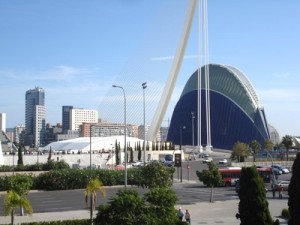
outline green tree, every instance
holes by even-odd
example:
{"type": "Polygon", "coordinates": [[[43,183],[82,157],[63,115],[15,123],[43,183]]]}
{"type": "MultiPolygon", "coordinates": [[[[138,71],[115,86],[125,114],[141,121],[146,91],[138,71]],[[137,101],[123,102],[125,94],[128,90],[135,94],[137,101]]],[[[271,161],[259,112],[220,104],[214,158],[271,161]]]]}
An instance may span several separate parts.
{"type": "Polygon", "coordinates": [[[17,207],[19,207],[24,208],[26,212],[30,215],[31,215],[33,210],[32,209],[31,205],[28,199],[25,197],[12,190],[8,190],[4,200],[4,215],[11,215],[11,224],[13,225],[14,223],[14,212],[17,207]]]}
{"type": "Polygon", "coordinates": [[[239,141],[235,143],[233,147],[233,150],[231,154],[231,159],[234,160],[238,160],[238,162],[243,162],[245,161],[243,160],[249,156],[248,145],[246,143],[240,142],[239,141]]]}
{"type": "Polygon", "coordinates": [[[141,225],[139,224],[148,225],[175,225],[178,221],[175,208],[175,204],[177,200],[176,195],[172,189],[168,188],[152,188],[149,192],[145,194],[144,198],[141,197],[136,190],[120,190],[112,199],[108,204],[99,206],[97,215],[95,221],[95,225],[119,225],[123,224],[132,225],[141,225]]]}
{"type": "Polygon", "coordinates": [[[50,145],[50,148],[49,153],[47,161],[50,161],[52,156],[52,149],[50,145]]]}
{"type": "MultiPolygon", "coordinates": [[[[8,177],[6,184],[6,190],[12,191],[16,193],[22,198],[26,195],[33,185],[33,178],[32,176],[22,175],[16,174],[18,175],[8,177]]],[[[23,208],[21,205],[20,210],[20,214],[23,215],[23,208]]]]}
{"type": "Polygon", "coordinates": [[[201,181],[206,185],[211,188],[210,202],[213,202],[213,188],[222,184],[223,184],[223,180],[220,172],[218,168],[214,163],[215,162],[209,162],[208,165],[208,170],[203,170],[202,172],[196,171],[196,173],[200,181],[201,181]]]}
{"type": "Polygon", "coordinates": [[[252,167],[246,167],[242,168],[240,180],[240,190],[238,195],[240,200],[239,205],[239,213],[236,214],[236,217],[241,221],[240,225],[252,225],[256,224],[269,225],[274,224],[268,208],[268,203],[266,199],[266,193],[264,184],[262,179],[259,175],[257,170],[254,166],[252,167]]]}
{"type": "Polygon", "coordinates": [[[264,141],[264,149],[268,150],[269,151],[273,150],[274,145],[272,141],[268,139],[264,141]]]}
{"type": "Polygon", "coordinates": [[[130,190],[126,189],[124,190],[120,190],[112,200],[106,205],[102,205],[98,207],[98,212],[95,221],[95,225],[116,225],[127,224],[133,225],[148,224],[144,222],[147,221],[146,217],[147,213],[147,209],[145,205],[144,199],[140,196],[136,190],[130,190]]]}
{"type": "Polygon", "coordinates": [[[282,139],[282,143],[284,146],[286,150],[286,159],[288,162],[289,158],[289,150],[293,145],[293,141],[291,136],[289,135],[285,135],[282,139]]]}
{"type": "Polygon", "coordinates": [[[249,145],[252,151],[253,155],[253,162],[257,161],[256,160],[256,155],[261,148],[261,147],[260,143],[256,140],[252,140],[254,141],[251,141],[250,145],[249,145]]]}
{"type": "Polygon", "coordinates": [[[134,160],[133,152],[133,148],[132,147],[128,148],[130,149],[130,162],[132,163],[134,160]]]}
{"type": "Polygon", "coordinates": [[[119,165],[120,163],[120,156],[119,158],[120,150],[120,144],[117,143],[117,139],[115,142],[115,153],[116,165],[119,165]]]}
{"type": "Polygon", "coordinates": [[[300,224],[300,216],[299,218],[300,212],[300,153],[297,153],[296,158],[294,161],[292,168],[292,174],[289,187],[288,189],[288,193],[289,197],[288,202],[290,217],[288,224],[289,225],[296,225],[300,224]]]}
{"type": "Polygon", "coordinates": [[[85,200],[87,208],[88,206],[88,201],[90,198],[90,218],[92,222],[93,214],[93,210],[95,209],[97,202],[97,191],[99,191],[102,195],[104,197],[106,196],[106,192],[101,181],[97,178],[93,178],[95,179],[90,180],[85,190],[85,200]]]}
{"type": "Polygon", "coordinates": [[[19,166],[23,166],[23,157],[22,148],[21,144],[19,144],[18,151],[18,158],[17,165],[19,166]]]}
{"type": "Polygon", "coordinates": [[[148,188],[165,187],[171,187],[172,183],[172,176],[175,171],[174,167],[168,167],[164,166],[160,163],[154,161],[144,166],[139,168],[140,172],[139,175],[139,179],[136,179],[139,181],[138,186],[140,186],[144,188],[148,188]]]}
{"type": "Polygon", "coordinates": [[[24,175],[16,174],[18,175],[8,177],[7,179],[6,186],[6,190],[11,190],[15,192],[19,195],[22,196],[26,195],[33,185],[33,178],[32,176],[24,175]]]}
{"type": "Polygon", "coordinates": [[[170,188],[152,188],[149,192],[145,194],[145,198],[148,203],[149,207],[148,212],[148,217],[152,218],[150,224],[164,225],[167,224],[175,224],[178,219],[177,220],[176,214],[175,205],[178,199],[175,192],[170,188]]]}
{"type": "Polygon", "coordinates": [[[141,150],[140,141],[138,144],[138,161],[141,161],[141,150]]]}

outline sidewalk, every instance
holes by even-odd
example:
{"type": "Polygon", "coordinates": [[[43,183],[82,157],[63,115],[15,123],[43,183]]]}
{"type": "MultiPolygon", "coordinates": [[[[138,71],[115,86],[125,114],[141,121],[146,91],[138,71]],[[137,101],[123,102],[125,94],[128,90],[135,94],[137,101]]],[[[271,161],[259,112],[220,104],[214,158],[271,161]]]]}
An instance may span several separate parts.
{"type": "MultiPolygon", "coordinates": [[[[235,215],[238,211],[238,206],[239,200],[226,200],[228,201],[216,202],[212,203],[206,202],[201,202],[196,204],[186,205],[180,205],[183,210],[188,209],[190,210],[193,225],[200,224],[215,225],[219,224],[226,225],[240,225],[240,220],[235,219],[235,215]]],[[[15,223],[26,222],[48,221],[74,219],[88,219],[90,216],[90,212],[87,210],[77,210],[79,211],[74,211],[43,213],[35,213],[31,216],[15,216],[15,223]]],[[[283,208],[287,208],[287,199],[268,199],[269,203],[269,209],[272,216],[274,220],[279,219],[281,224],[288,224],[285,220],[280,218],[281,211],[283,208]]],[[[0,224],[10,223],[10,216],[5,217],[0,217],[0,224]]],[[[94,216],[96,215],[96,211],[94,211],[94,216]]]]}

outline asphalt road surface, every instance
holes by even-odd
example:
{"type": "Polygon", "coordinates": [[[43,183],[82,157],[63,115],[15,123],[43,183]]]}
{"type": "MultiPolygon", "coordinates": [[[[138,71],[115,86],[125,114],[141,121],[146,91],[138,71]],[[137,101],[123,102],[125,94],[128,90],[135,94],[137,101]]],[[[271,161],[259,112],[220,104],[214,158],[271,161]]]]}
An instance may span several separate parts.
{"type": "MultiPolygon", "coordinates": [[[[180,182],[181,174],[180,176],[181,169],[179,168],[174,174],[175,182],[174,180],[173,188],[178,197],[178,205],[183,205],[192,204],[200,202],[208,202],[210,198],[211,189],[203,185],[198,179],[196,175],[196,170],[200,171],[207,168],[207,164],[203,164],[201,160],[199,159],[187,162],[183,162],[182,173],[182,183],[180,182]]],[[[78,189],[76,190],[54,191],[34,191],[29,193],[28,197],[31,203],[34,212],[54,212],[86,209],[84,190],[82,189],[78,189]]],[[[224,201],[232,199],[239,199],[235,191],[234,187],[216,187],[213,191],[213,197],[214,201],[224,201]]],[[[114,197],[119,190],[125,188],[122,186],[115,187],[106,187],[107,196],[103,197],[98,194],[98,198],[97,205],[109,202],[112,197],[114,197]]],[[[0,215],[3,215],[3,208],[4,192],[0,196],[0,215]]],[[[285,174],[278,177],[279,180],[290,180],[291,174],[285,174]]],[[[128,188],[135,189],[140,193],[144,193],[148,191],[144,189],[135,187],[128,186],[128,188]]],[[[219,159],[223,159],[222,157],[213,159],[217,163],[219,159]]]]}
{"type": "MultiPolygon", "coordinates": [[[[76,190],[52,191],[43,191],[31,192],[28,194],[28,198],[30,201],[34,212],[55,212],[64,211],[79,210],[86,209],[85,200],[84,189],[78,189],[76,190]]],[[[173,188],[177,195],[179,199],[178,204],[191,204],[203,201],[209,201],[210,193],[210,188],[208,188],[199,183],[187,184],[175,183],[173,188]]],[[[237,199],[238,197],[233,188],[217,187],[219,188],[214,188],[214,199],[217,201],[223,201],[227,199],[237,199]]],[[[103,197],[98,194],[98,204],[103,204],[109,201],[112,197],[116,196],[117,191],[124,188],[125,187],[121,186],[116,187],[106,187],[107,196],[103,197]]],[[[140,188],[128,186],[127,189],[136,189],[140,193],[144,193],[148,191],[148,190],[140,188]]],[[[3,215],[3,199],[4,195],[1,195],[0,204],[0,215],[3,215]]]]}

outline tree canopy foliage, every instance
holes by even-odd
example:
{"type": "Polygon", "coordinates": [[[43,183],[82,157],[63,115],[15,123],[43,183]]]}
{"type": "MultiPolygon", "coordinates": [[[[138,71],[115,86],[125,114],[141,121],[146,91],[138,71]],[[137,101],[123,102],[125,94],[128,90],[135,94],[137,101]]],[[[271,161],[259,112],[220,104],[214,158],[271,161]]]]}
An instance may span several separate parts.
{"type": "Polygon", "coordinates": [[[220,172],[218,168],[214,163],[215,162],[209,162],[208,165],[208,170],[203,170],[202,172],[196,171],[196,173],[200,181],[201,181],[206,185],[209,187],[211,187],[211,191],[210,202],[214,201],[213,200],[213,187],[223,184],[223,180],[220,172]]]}
{"type": "Polygon", "coordinates": [[[139,174],[138,186],[140,186],[144,188],[148,188],[163,187],[171,187],[172,183],[172,176],[175,170],[173,167],[167,167],[158,162],[154,161],[144,166],[139,168],[140,169],[139,174]]]}
{"type": "Polygon", "coordinates": [[[268,208],[268,203],[266,199],[266,193],[264,184],[262,179],[259,175],[256,167],[243,167],[241,174],[240,181],[239,200],[240,198],[239,207],[239,213],[236,214],[236,217],[241,221],[240,225],[249,225],[258,224],[269,225],[274,224],[268,208]]]}
{"type": "Polygon", "coordinates": [[[247,158],[249,156],[248,145],[246,143],[240,142],[239,141],[234,144],[233,149],[231,155],[231,159],[236,160],[238,160],[238,162],[244,162],[244,158],[247,158]]]}
{"type": "Polygon", "coordinates": [[[250,144],[249,145],[250,149],[251,148],[253,156],[253,162],[255,162],[256,156],[256,155],[261,148],[261,147],[260,143],[256,140],[252,140],[250,144]]]}
{"type": "Polygon", "coordinates": [[[282,137],[282,143],[284,146],[286,150],[286,158],[288,162],[289,156],[289,150],[293,145],[293,141],[291,136],[289,135],[284,135],[286,136],[282,137]]]}
{"type": "Polygon", "coordinates": [[[175,208],[175,204],[177,200],[176,195],[172,189],[168,188],[153,188],[147,193],[146,193],[144,198],[141,197],[136,190],[120,190],[117,194],[108,204],[99,206],[97,215],[95,221],[95,225],[118,225],[122,224],[139,225],[141,224],[146,225],[164,225],[166,224],[171,225],[175,225],[178,221],[175,208]]]}
{"type": "Polygon", "coordinates": [[[272,141],[268,139],[264,141],[264,149],[269,150],[269,151],[273,150],[274,145],[272,141]]]}
{"type": "Polygon", "coordinates": [[[23,195],[19,195],[16,191],[12,190],[8,190],[4,200],[4,215],[8,215],[11,214],[11,224],[14,224],[14,212],[17,207],[24,208],[26,212],[30,215],[32,214],[32,207],[28,199],[23,195]]]}

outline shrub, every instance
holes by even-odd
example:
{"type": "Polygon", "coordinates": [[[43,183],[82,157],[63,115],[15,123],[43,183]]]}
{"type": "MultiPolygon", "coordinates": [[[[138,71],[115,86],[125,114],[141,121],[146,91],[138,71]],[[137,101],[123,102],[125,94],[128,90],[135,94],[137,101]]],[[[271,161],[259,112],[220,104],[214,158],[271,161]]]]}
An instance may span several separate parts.
{"type": "Polygon", "coordinates": [[[285,209],[282,209],[281,216],[284,218],[289,219],[290,218],[290,214],[288,209],[287,208],[283,208],[285,209]]]}
{"type": "MultiPolygon", "coordinates": [[[[124,183],[124,171],[106,170],[95,170],[89,171],[91,170],[69,169],[64,169],[62,170],[52,170],[46,173],[43,173],[36,177],[34,187],[35,189],[54,190],[80,189],[85,188],[87,184],[90,179],[90,177],[94,178],[98,178],[102,181],[104,186],[120,185],[124,183]]],[[[130,174],[129,169],[127,174],[130,174]]]]}
{"type": "Polygon", "coordinates": [[[71,220],[57,221],[41,222],[33,222],[25,223],[21,223],[21,225],[90,225],[90,220],[88,219],[84,219],[82,220],[71,220]]]}
{"type": "Polygon", "coordinates": [[[33,177],[29,175],[22,175],[18,174],[14,176],[7,176],[5,180],[5,190],[12,190],[16,192],[17,194],[22,195],[26,194],[31,188],[33,185],[33,177]]]}

